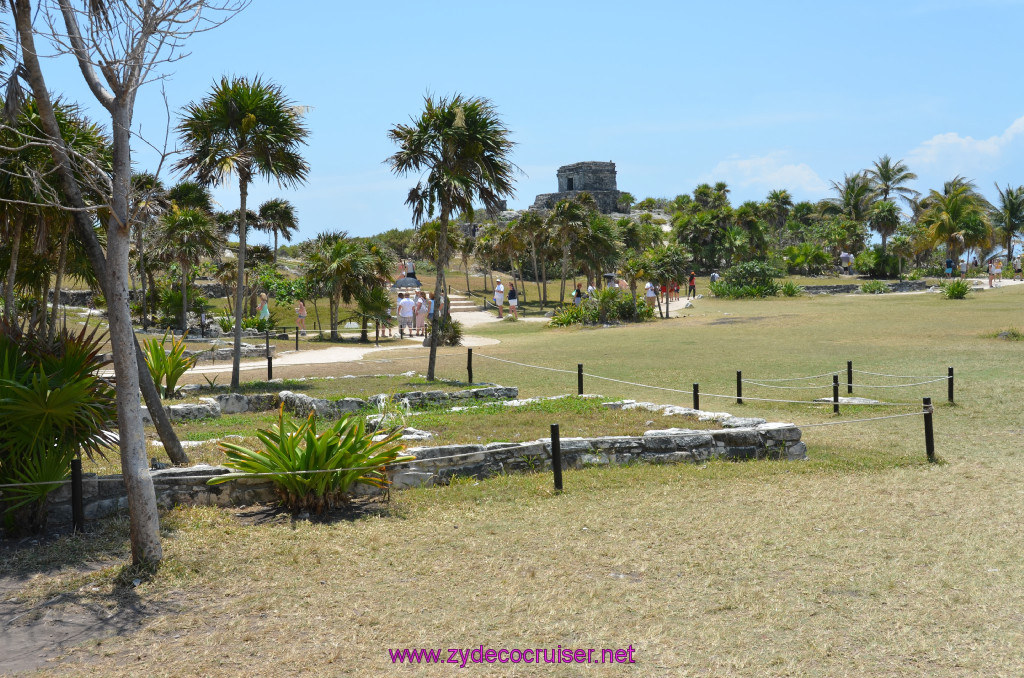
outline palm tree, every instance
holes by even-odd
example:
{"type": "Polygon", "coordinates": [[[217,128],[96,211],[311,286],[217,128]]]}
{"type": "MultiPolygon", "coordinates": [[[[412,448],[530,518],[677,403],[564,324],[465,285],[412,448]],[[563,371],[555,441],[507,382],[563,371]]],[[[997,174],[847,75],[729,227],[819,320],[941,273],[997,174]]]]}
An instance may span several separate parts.
{"type": "Polygon", "coordinates": [[[899,227],[901,214],[894,202],[886,199],[881,199],[873,205],[869,221],[869,226],[880,235],[882,252],[884,254],[886,250],[887,239],[894,234],[899,227]]]}
{"type": "Polygon", "coordinates": [[[144,244],[144,235],[146,228],[152,226],[153,221],[170,209],[170,198],[161,180],[152,173],[143,172],[132,175],[131,185],[129,215],[135,226],[136,244],[141,292],[141,322],[144,329],[148,326],[148,304],[146,283],[147,279],[147,271],[144,244]]]}
{"type": "Polygon", "coordinates": [[[557,202],[548,218],[553,240],[561,243],[561,281],[559,303],[564,304],[569,262],[571,250],[582,237],[587,228],[588,212],[582,203],[576,199],[564,199],[557,202]]]}
{"type": "MultiPolygon", "coordinates": [[[[475,199],[479,198],[489,213],[496,213],[503,199],[513,194],[512,175],[515,168],[508,157],[513,145],[506,128],[489,99],[468,98],[458,94],[450,98],[425,97],[423,112],[409,124],[398,124],[388,132],[388,137],[400,147],[387,161],[393,172],[403,177],[414,172],[423,176],[410,191],[405,203],[412,208],[414,224],[418,225],[438,212],[439,243],[436,269],[435,298],[440,299],[445,289],[445,267],[448,262],[447,234],[450,218],[461,213],[472,213],[475,199]]],[[[427,379],[434,380],[438,333],[431,332],[427,379]]],[[[450,305],[444,304],[446,317],[450,305]]]]}
{"type": "Polygon", "coordinates": [[[274,239],[274,255],[273,264],[276,270],[278,251],[278,236],[283,236],[286,241],[290,242],[298,227],[294,206],[289,201],[282,199],[271,199],[261,204],[259,208],[259,229],[273,233],[274,239]]]}
{"type": "Polygon", "coordinates": [[[836,197],[826,199],[823,212],[829,215],[842,215],[855,222],[862,224],[866,222],[870,215],[871,208],[876,196],[873,186],[866,173],[862,172],[844,176],[842,182],[831,181],[832,190],[836,192],[836,197]]]}
{"type": "Polygon", "coordinates": [[[213,199],[208,186],[188,179],[177,182],[167,193],[166,198],[181,209],[190,208],[200,210],[208,214],[213,214],[213,199]]]}
{"type": "Polygon", "coordinates": [[[184,118],[177,127],[185,155],[176,165],[177,169],[194,175],[201,184],[220,184],[232,176],[237,176],[240,192],[238,270],[236,291],[232,388],[238,388],[239,378],[246,243],[248,186],[257,176],[276,181],[279,186],[294,186],[304,183],[310,167],[298,152],[309,132],[300,119],[301,110],[286,97],[281,88],[258,77],[253,80],[223,77],[207,97],[198,103],[190,103],[186,108],[184,118]]]}
{"type": "Polygon", "coordinates": [[[889,155],[884,155],[874,162],[872,168],[866,170],[865,174],[872,183],[875,191],[883,201],[888,201],[892,193],[908,201],[917,197],[918,193],[904,184],[919,178],[910,171],[902,160],[893,162],[889,155]]]}
{"type": "Polygon", "coordinates": [[[1024,231],[1024,186],[1012,187],[1008,185],[1004,190],[996,185],[999,197],[999,205],[992,211],[991,222],[1006,249],[1006,257],[1008,265],[1013,257],[1014,238],[1024,231]]]}
{"type": "Polygon", "coordinates": [[[786,189],[778,189],[770,191],[764,204],[764,208],[766,213],[766,218],[776,230],[776,234],[780,235],[785,226],[791,209],[793,208],[794,204],[791,194],[786,189]]]}
{"type": "Polygon", "coordinates": [[[981,200],[969,182],[958,182],[954,185],[946,186],[951,190],[941,193],[933,189],[925,200],[926,207],[918,222],[927,229],[930,240],[935,244],[946,244],[949,258],[955,259],[959,248],[971,247],[980,243],[987,228],[987,216],[981,200]]]}
{"type": "Polygon", "coordinates": [[[188,281],[192,266],[197,263],[204,257],[211,257],[220,252],[224,244],[223,238],[209,214],[201,210],[193,208],[180,209],[176,206],[159,220],[157,227],[158,253],[166,260],[177,262],[181,272],[182,313],[181,324],[183,334],[187,333],[188,289],[188,281]]]}

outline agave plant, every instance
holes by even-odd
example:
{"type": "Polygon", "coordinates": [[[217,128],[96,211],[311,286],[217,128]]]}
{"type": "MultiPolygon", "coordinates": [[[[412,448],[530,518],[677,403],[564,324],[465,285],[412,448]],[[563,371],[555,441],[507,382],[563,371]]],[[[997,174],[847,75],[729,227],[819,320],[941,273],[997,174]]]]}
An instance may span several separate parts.
{"type": "Polygon", "coordinates": [[[15,536],[37,533],[45,527],[45,498],[67,477],[72,459],[84,451],[87,455],[100,454],[117,440],[111,431],[116,415],[114,387],[98,373],[108,363],[100,355],[103,339],[95,328],[89,334],[84,328],[76,334],[64,331],[52,342],[23,332],[17,327],[0,322],[0,484],[43,483],[3,489],[0,510],[7,533],[15,536]]]}
{"type": "Polygon", "coordinates": [[[172,339],[170,351],[166,351],[164,347],[168,337],[167,332],[160,341],[155,338],[143,343],[143,353],[147,366],[155,384],[159,387],[164,382],[163,398],[170,398],[174,395],[178,380],[190,369],[194,367],[198,360],[198,354],[191,356],[185,356],[186,345],[184,335],[177,339],[172,339]]]}
{"type": "Polygon", "coordinates": [[[346,417],[336,422],[324,432],[318,432],[315,412],[299,425],[285,417],[283,406],[279,409],[279,423],[268,430],[261,429],[256,433],[265,448],[262,452],[228,442],[219,445],[229,458],[225,465],[237,471],[210,479],[208,483],[213,485],[261,474],[276,484],[282,503],[291,510],[321,514],[325,511],[347,501],[354,485],[365,484],[381,488],[388,486],[385,465],[414,460],[415,456],[403,455],[404,446],[397,442],[402,432],[397,430],[375,441],[372,433],[367,432],[361,419],[346,417]]]}

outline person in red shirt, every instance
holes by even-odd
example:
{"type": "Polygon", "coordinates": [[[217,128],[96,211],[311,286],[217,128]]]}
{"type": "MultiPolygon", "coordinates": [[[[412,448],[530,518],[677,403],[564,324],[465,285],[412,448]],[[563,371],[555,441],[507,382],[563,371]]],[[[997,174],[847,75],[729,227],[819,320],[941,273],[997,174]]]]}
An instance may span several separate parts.
{"type": "Polygon", "coordinates": [[[696,278],[695,272],[691,271],[688,281],[687,299],[690,299],[690,294],[693,293],[693,298],[696,299],[696,288],[695,284],[696,278]]]}

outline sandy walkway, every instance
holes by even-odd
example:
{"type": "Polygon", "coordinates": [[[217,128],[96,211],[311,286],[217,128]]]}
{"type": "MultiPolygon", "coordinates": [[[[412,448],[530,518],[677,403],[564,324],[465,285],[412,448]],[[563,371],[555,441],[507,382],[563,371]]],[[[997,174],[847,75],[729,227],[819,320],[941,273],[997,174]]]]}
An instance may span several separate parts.
{"type": "MultiPolygon", "coordinates": [[[[291,351],[282,353],[275,357],[273,363],[275,367],[313,365],[360,361],[369,353],[397,350],[418,350],[425,355],[430,351],[427,347],[422,346],[422,338],[408,339],[401,345],[380,347],[370,345],[348,346],[333,346],[328,348],[295,352],[291,351]]],[[[473,348],[498,344],[500,340],[472,335],[464,335],[462,347],[473,348]]],[[[222,364],[193,368],[189,373],[224,373],[233,370],[229,361],[222,364]]],[[[241,363],[240,370],[266,370],[266,359],[257,359],[241,363]]]]}

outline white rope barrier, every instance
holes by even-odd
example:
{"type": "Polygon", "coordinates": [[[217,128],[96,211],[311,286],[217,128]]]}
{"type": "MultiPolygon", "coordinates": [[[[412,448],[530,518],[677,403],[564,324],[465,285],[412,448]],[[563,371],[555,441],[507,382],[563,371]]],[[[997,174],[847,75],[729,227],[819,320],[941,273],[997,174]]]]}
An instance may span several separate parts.
{"type": "Polygon", "coordinates": [[[926,413],[924,411],[916,412],[882,416],[850,420],[804,424],[793,424],[798,428],[805,428],[838,425],[871,421],[918,416],[922,416],[926,413]]]}
{"type": "MultiPolygon", "coordinates": [[[[943,381],[947,381],[948,377],[941,377],[915,383],[910,383],[890,385],[874,385],[840,382],[840,386],[850,386],[856,388],[905,388],[943,381]]],[[[743,378],[742,383],[768,388],[792,390],[808,390],[820,388],[832,389],[832,384],[813,385],[801,386],[783,386],[753,381],[743,378]]]]}
{"type": "Polygon", "coordinates": [[[948,379],[948,375],[937,376],[931,375],[895,375],[858,370],[854,369],[853,372],[857,373],[884,377],[914,379],[920,378],[927,379],[948,379]]]}

